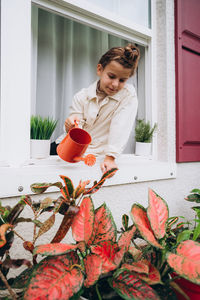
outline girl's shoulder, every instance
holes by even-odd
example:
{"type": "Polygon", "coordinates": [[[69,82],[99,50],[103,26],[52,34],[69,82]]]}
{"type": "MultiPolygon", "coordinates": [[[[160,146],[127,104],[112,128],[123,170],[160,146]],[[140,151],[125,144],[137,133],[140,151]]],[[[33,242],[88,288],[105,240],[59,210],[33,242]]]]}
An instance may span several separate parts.
{"type": "Polygon", "coordinates": [[[136,91],[134,85],[132,84],[126,83],[123,89],[125,89],[123,90],[127,92],[127,94],[129,94],[131,96],[135,96],[136,95],[136,91]]]}
{"type": "Polygon", "coordinates": [[[94,82],[87,87],[85,87],[78,91],[75,95],[75,97],[87,99],[90,98],[88,99],[95,97],[96,95],[96,89],[97,83],[96,81],[94,82]]]}

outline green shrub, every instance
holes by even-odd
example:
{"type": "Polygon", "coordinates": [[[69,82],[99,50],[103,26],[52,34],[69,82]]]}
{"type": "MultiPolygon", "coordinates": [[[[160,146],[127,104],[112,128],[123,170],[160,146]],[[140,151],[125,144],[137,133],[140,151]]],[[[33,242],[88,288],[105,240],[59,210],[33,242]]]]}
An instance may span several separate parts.
{"type": "Polygon", "coordinates": [[[153,127],[151,127],[150,122],[145,122],[144,120],[138,119],[136,124],[135,131],[135,138],[136,142],[140,142],[149,143],[152,141],[153,134],[156,128],[157,128],[157,124],[155,123],[153,127]]]}
{"type": "Polygon", "coordinates": [[[48,117],[46,118],[44,118],[40,116],[31,116],[31,126],[30,133],[31,139],[35,139],[46,140],[50,139],[57,125],[57,123],[58,121],[48,117]]]}

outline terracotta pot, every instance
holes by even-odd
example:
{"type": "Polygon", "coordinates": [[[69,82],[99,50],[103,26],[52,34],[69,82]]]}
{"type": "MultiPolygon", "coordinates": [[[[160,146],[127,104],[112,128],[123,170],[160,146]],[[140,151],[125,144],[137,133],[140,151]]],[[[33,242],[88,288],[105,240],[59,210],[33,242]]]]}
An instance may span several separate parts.
{"type": "Polygon", "coordinates": [[[57,147],[57,153],[61,159],[68,162],[73,163],[80,161],[87,148],[91,141],[91,137],[88,132],[80,128],[76,127],[75,127],[70,130],[66,136],[57,147]]]}
{"type": "MultiPolygon", "coordinates": [[[[187,280],[187,279],[182,278],[178,278],[174,280],[175,284],[176,282],[180,287],[191,300],[199,300],[200,298],[200,285],[198,285],[187,280]]],[[[178,299],[179,300],[185,300],[185,298],[180,294],[176,291],[175,292],[178,299]]],[[[173,277],[178,276],[178,275],[174,273],[170,275],[173,277]]]]}

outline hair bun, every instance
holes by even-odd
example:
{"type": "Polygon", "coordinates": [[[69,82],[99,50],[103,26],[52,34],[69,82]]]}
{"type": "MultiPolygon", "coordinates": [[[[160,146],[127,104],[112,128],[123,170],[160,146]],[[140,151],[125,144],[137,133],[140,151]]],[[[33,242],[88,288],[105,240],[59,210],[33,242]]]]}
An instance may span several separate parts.
{"type": "Polygon", "coordinates": [[[128,47],[126,47],[124,52],[124,56],[125,54],[126,58],[130,59],[134,59],[132,58],[134,57],[132,49],[128,47]]]}
{"type": "Polygon", "coordinates": [[[134,59],[135,55],[138,55],[139,54],[137,49],[134,45],[130,44],[125,47],[124,55],[129,59],[134,59]]]}

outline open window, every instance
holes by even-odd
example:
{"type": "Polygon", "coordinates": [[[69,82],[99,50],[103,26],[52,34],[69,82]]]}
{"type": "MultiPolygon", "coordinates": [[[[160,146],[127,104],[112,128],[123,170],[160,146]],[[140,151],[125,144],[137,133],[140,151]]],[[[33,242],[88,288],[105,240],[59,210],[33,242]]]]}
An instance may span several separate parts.
{"type": "MultiPolygon", "coordinates": [[[[55,131],[52,137],[52,142],[56,140],[63,132],[63,124],[69,113],[69,108],[74,94],[84,87],[88,86],[97,79],[96,72],[96,66],[100,57],[109,49],[116,46],[124,46],[129,42],[134,42],[126,39],[92,27],[37,7],[33,4],[32,9],[32,87],[31,114],[37,114],[45,117],[50,116],[59,121],[55,131]]],[[[139,45],[141,56],[138,71],[135,76],[130,78],[129,82],[135,86],[139,100],[138,116],[145,119],[145,46],[139,45]]],[[[134,153],[134,127],[124,153],[134,153]]]]}
{"type": "MultiPolygon", "coordinates": [[[[129,42],[137,44],[142,52],[137,75],[133,78],[137,91],[139,102],[138,118],[144,118],[152,123],[157,122],[156,115],[157,107],[156,103],[155,60],[155,29],[156,14],[154,1],[138,0],[128,1],[129,5],[125,6],[122,0],[105,1],[53,0],[13,0],[10,6],[7,0],[1,0],[1,93],[0,138],[1,160],[5,162],[0,169],[0,173],[5,179],[1,189],[1,196],[6,197],[30,192],[30,184],[34,182],[54,182],[58,180],[58,175],[69,173],[75,184],[78,179],[90,176],[91,181],[101,175],[99,165],[88,170],[87,166],[76,164],[65,164],[56,157],[45,160],[30,161],[30,117],[32,113],[51,115],[59,119],[59,124],[53,138],[59,135],[68,112],[69,103],[73,94],[82,87],[86,86],[94,80],[97,60],[107,49],[119,43],[123,45],[129,42]],[[78,171],[80,178],[76,177],[78,171]]],[[[133,156],[134,146],[134,131],[125,153],[120,159],[118,164],[120,169],[118,173],[108,184],[119,184],[175,177],[175,166],[167,160],[161,162],[157,160],[157,150],[156,137],[154,141],[152,159],[143,159],[133,156]]]]}

